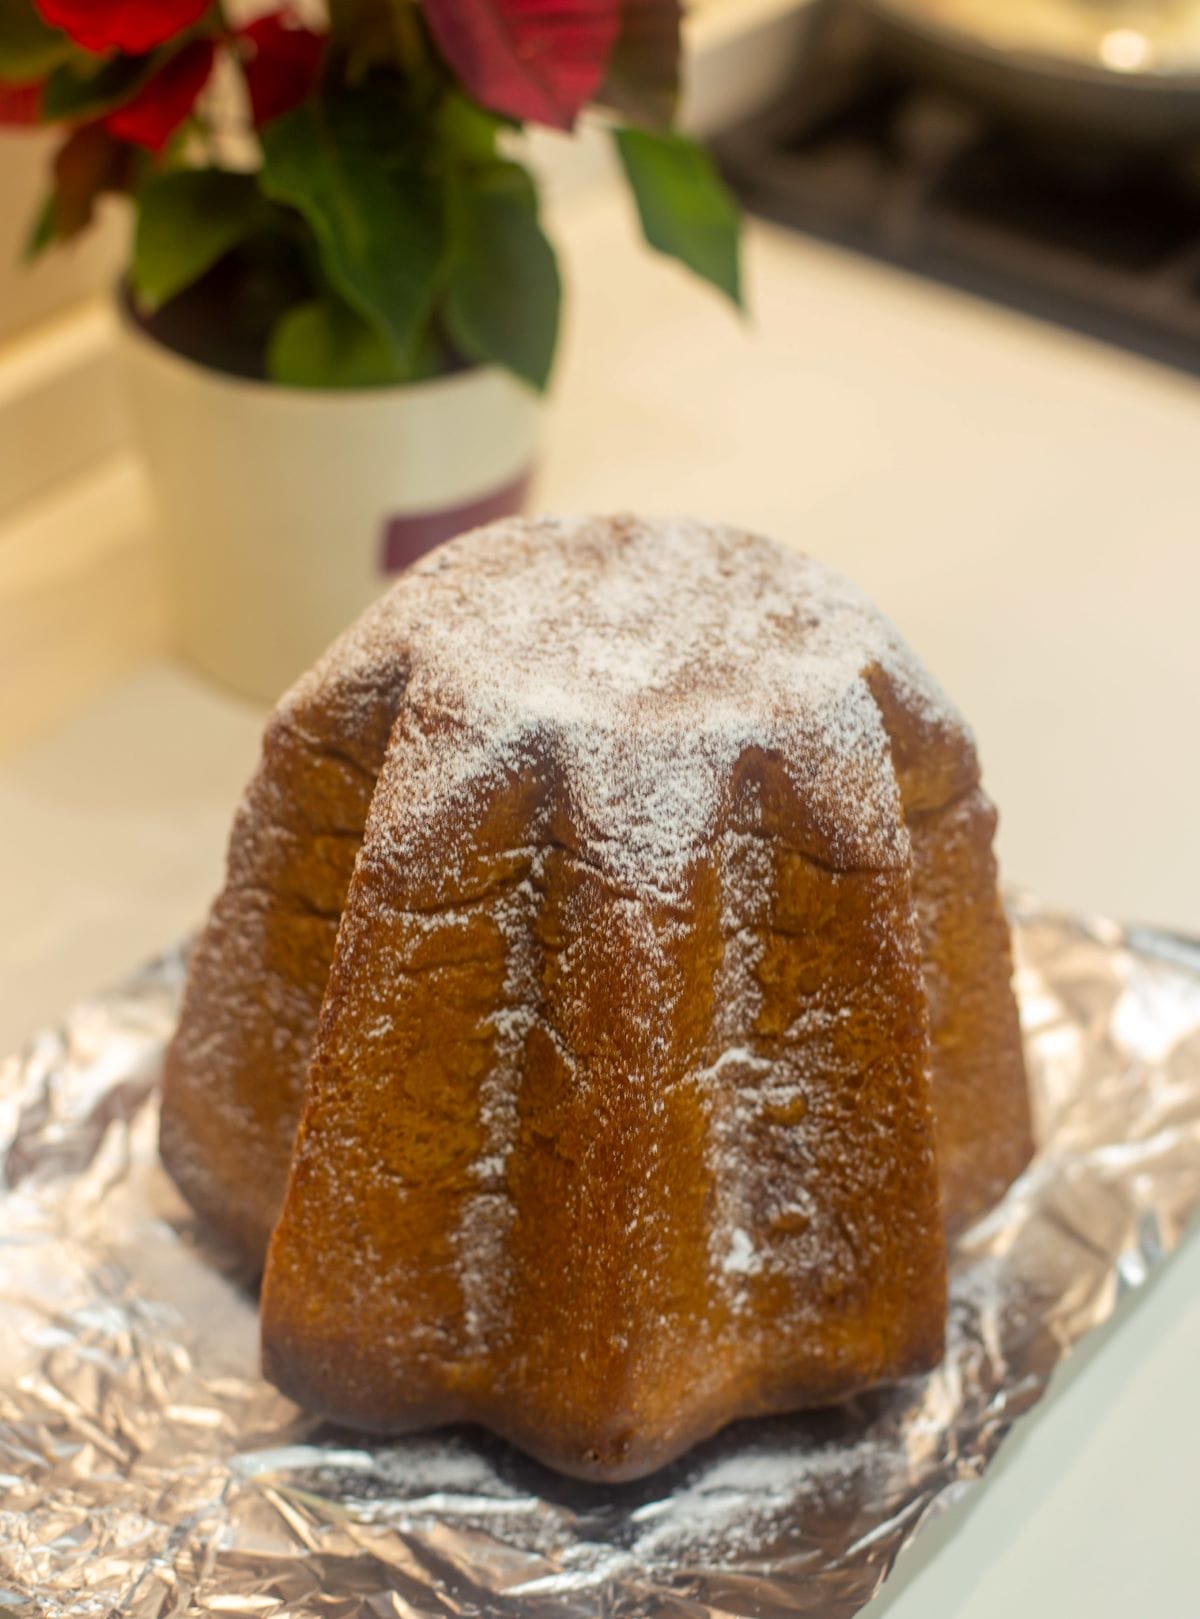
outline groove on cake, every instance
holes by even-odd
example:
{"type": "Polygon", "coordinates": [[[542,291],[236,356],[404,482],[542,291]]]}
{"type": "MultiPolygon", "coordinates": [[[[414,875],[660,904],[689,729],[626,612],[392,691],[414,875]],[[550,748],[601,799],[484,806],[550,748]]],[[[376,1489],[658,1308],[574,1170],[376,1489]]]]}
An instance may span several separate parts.
{"type": "Polygon", "coordinates": [[[921,939],[924,980],[931,1027],[931,1071],[946,1224],[951,1236],[997,1200],[1029,1161],[1033,1147],[1017,1006],[1010,987],[1012,966],[1008,924],[998,886],[992,845],[997,812],[979,788],[973,786],[939,810],[910,813],[915,916],[921,939]]]}
{"type": "Polygon", "coordinates": [[[261,764],[239,809],[231,836],[225,886],[192,955],[179,1026],[164,1063],[161,1152],[176,1182],[206,1222],[242,1255],[248,1271],[258,1272],[282,1201],[303,1088],[344,904],[376,783],[408,674],[402,658],[393,656],[386,668],[365,671],[352,660],[337,680],[302,683],[266,727],[261,764]]]}

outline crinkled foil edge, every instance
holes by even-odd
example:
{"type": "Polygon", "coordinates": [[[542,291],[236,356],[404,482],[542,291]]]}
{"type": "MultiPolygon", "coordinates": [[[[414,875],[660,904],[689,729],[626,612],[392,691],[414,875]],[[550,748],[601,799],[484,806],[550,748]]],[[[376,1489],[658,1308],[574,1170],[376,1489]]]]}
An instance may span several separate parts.
{"type": "Polygon", "coordinates": [[[1039,1401],[1057,1364],[1167,1257],[1200,1205],[1200,947],[1164,934],[1063,917],[1020,897],[1013,904],[1019,994],[1037,1112],[1039,1154],[1003,1203],[961,1239],[954,1256],[946,1359],[933,1375],[820,1414],[737,1425],[655,1478],[610,1490],[561,1480],[485,1435],[461,1429],[378,1444],[317,1425],[258,1378],[255,1301],[179,1199],[157,1163],[157,1076],[181,988],[185,951],[173,951],[125,984],[80,1006],[0,1070],[0,1606],[19,1616],[334,1615],[341,1619],[386,1615],[590,1616],[809,1615],[848,1619],[875,1593],[900,1551],[933,1512],[982,1476],[1012,1423],[1039,1401]]]}

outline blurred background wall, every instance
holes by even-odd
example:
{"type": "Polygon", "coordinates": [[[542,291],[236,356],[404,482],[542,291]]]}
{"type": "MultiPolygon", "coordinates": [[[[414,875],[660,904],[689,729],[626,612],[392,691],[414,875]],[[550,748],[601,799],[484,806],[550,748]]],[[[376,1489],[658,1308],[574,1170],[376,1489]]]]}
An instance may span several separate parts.
{"type": "Polygon", "coordinates": [[[18,133],[8,129],[0,143],[0,345],[103,288],[116,272],[123,233],[117,209],[110,210],[99,233],[88,233],[78,245],[46,255],[36,267],[22,262],[22,250],[32,221],[44,195],[56,137],[48,132],[18,133]]]}

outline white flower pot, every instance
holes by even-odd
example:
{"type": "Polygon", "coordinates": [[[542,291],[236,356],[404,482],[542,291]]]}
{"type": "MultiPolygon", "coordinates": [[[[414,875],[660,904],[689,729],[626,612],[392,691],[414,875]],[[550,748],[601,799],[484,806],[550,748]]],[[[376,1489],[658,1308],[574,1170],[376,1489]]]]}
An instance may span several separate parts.
{"type": "Polygon", "coordinates": [[[246,695],[273,701],[411,560],[446,537],[521,508],[533,465],[542,411],[538,396],[502,371],[474,369],[405,388],[321,391],[279,387],[209,370],[165,348],[127,316],[122,319],[123,359],[135,428],[145,453],[157,505],[180,650],[201,669],[246,695]]]}

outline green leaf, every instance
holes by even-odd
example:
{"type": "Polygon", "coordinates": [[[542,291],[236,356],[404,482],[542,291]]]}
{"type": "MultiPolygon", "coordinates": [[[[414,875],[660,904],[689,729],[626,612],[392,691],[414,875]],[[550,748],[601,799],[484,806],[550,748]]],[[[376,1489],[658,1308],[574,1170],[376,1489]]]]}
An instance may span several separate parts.
{"type": "Polygon", "coordinates": [[[22,261],[28,264],[38,259],[57,237],[57,201],[55,193],[51,191],[42,202],[31,223],[22,250],[22,261]]]}
{"type": "Polygon", "coordinates": [[[132,286],[140,304],[153,311],[196,280],[232,248],[254,233],[269,227],[276,213],[259,192],[254,176],[213,169],[194,169],[155,174],[145,181],[137,193],[137,225],[131,271],[132,286]]]}
{"type": "Polygon", "coordinates": [[[97,118],[129,100],[151,76],[159,64],[158,56],[152,55],[138,57],[115,54],[94,71],[84,71],[72,64],[61,65],[52,72],[47,82],[42,102],[42,116],[45,121],[69,120],[74,121],[97,118]]]}
{"type": "Polygon", "coordinates": [[[737,306],[742,307],[738,208],[705,151],[681,135],[626,128],[615,131],[618,151],[633,190],[645,239],[654,249],[676,258],[725,293],[737,306]]]}
{"type": "Polygon", "coordinates": [[[451,179],[450,197],[452,254],[446,311],[449,334],[466,355],[480,362],[502,366],[542,391],[547,385],[557,341],[561,293],[555,253],[539,226],[536,191],[527,173],[515,163],[496,163],[451,179]]]}
{"type": "Polygon", "coordinates": [[[339,300],[327,298],[298,305],[280,318],[272,334],[267,355],[267,371],[272,380],[282,384],[310,388],[352,388],[384,386],[407,380],[399,373],[388,346],[378,332],[339,300]]]}
{"type": "Polygon", "coordinates": [[[12,83],[26,83],[42,78],[71,54],[71,42],[65,35],[49,27],[36,12],[29,0],[0,0],[0,77],[12,83]]]}
{"type": "Polygon", "coordinates": [[[264,160],[259,183],[267,196],[299,211],[316,237],[324,275],[340,296],[384,336],[395,364],[402,365],[428,317],[442,280],[446,243],[441,194],[432,177],[413,162],[397,160],[395,143],[381,143],[371,109],[355,107],[362,93],[318,104],[306,103],[262,130],[264,160]]]}
{"type": "Polygon", "coordinates": [[[363,39],[380,42],[386,40],[394,47],[398,45],[402,30],[401,14],[408,4],[408,0],[327,0],[331,31],[335,39],[354,44],[363,39]]]}
{"type": "Polygon", "coordinates": [[[499,132],[509,123],[454,90],[445,96],[438,114],[438,130],[443,143],[452,152],[464,160],[487,164],[496,161],[496,143],[499,132]]]}
{"type": "Polygon", "coordinates": [[[410,0],[329,0],[328,7],[334,46],[344,57],[347,81],[353,84],[361,82],[374,67],[403,65],[409,58],[417,26],[410,0]]]}

